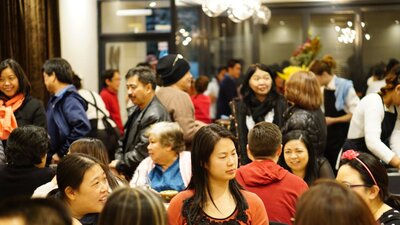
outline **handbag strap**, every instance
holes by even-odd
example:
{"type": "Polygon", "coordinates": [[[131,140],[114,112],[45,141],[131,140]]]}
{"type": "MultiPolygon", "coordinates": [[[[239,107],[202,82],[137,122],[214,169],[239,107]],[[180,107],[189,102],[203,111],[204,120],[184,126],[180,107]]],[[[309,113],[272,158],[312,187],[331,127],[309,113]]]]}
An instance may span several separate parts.
{"type": "Polygon", "coordinates": [[[96,117],[98,120],[99,116],[98,118],[98,112],[99,108],[98,108],[96,100],[92,92],[89,90],[89,94],[90,93],[92,97],[94,102],[94,106],[96,109],[96,117]]]}
{"type": "Polygon", "coordinates": [[[93,103],[86,101],[87,103],[95,107],[96,109],[96,116],[98,120],[98,112],[100,111],[104,116],[104,117],[108,119],[109,117],[106,113],[97,106],[97,103],[93,94],[90,90],[89,92],[92,96],[94,101],[94,103],[93,103]]]}

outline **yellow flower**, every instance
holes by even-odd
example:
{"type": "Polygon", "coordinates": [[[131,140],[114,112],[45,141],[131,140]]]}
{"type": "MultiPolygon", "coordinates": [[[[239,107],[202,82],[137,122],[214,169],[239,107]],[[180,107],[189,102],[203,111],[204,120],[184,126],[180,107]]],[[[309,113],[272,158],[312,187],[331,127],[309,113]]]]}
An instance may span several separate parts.
{"type": "Polygon", "coordinates": [[[293,73],[300,71],[307,71],[308,69],[307,67],[303,65],[304,66],[298,67],[300,66],[289,66],[284,68],[282,72],[281,74],[281,72],[277,72],[278,76],[284,80],[286,81],[293,73]]]}

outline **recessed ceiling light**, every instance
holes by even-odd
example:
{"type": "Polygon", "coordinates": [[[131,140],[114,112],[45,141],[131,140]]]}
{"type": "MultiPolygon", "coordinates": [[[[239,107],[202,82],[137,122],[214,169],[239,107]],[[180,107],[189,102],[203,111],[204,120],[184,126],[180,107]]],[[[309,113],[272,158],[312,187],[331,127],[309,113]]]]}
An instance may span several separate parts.
{"type": "Polygon", "coordinates": [[[117,10],[116,15],[119,16],[147,16],[152,15],[152,10],[150,9],[126,9],[122,10],[117,10]]]}
{"type": "Polygon", "coordinates": [[[153,1],[149,3],[149,7],[153,8],[156,7],[157,3],[153,1]]]}

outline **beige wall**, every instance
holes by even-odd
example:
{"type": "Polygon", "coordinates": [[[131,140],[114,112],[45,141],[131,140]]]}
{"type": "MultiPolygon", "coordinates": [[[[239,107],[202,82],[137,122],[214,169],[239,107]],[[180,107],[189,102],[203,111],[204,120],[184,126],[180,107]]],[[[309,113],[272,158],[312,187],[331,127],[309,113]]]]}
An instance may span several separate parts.
{"type": "Polygon", "coordinates": [[[110,51],[112,45],[114,49],[119,48],[119,55],[117,56],[118,60],[118,66],[121,76],[121,82],[119,91],[118,95],[121,112],[123,123],[125,123],[127,119],[127,114],[126,110],[127,105],[125,100],[127,94],[126,87],[126,83],[125,76],[129,69],[135,67],[138,62],[143,62],[146,56],[147,49],[145,42],[115,42],[111,43],[106,43],[106,69],[111,68],[108,62],[109,61],[110,51]]]}
{"type": "Polygon", "coordinates": [[[97,27],[97,0],[59,0],[61,48],[61,57],[69,61],[73,69],[83,79],[84,85],[83,83],[84,88],[95,91],[98,91],[98,50],[97,27]]]}

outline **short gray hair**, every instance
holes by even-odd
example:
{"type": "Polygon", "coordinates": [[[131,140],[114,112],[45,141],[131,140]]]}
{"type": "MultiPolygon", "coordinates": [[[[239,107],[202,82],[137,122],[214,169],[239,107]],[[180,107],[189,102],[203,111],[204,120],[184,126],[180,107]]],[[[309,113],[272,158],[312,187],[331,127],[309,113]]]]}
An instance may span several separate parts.
{"type": "Polygon", "coordinates": [[[159,122],[152,125],[150,127],[147,132],[147,137],[151,134],[155,136],[163,147],[170,146],[171,146],[172,150],[178,153],[179,153],[185,150],[185,142],[183,136],[183,131],[179,124],[175,122],[171,122],[163,121],[164,122],[159,122]]]}

